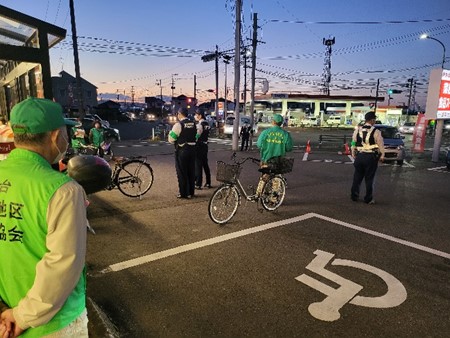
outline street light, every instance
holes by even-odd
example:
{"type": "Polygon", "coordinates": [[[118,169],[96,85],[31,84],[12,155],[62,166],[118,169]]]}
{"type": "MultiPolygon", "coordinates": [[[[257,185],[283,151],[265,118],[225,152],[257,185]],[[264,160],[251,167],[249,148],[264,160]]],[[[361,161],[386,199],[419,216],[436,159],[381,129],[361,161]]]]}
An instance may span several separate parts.
{"type": "MultiPolygon", "coordinates": [[[[443,119],[437,119],[435,129],[435,137],[432,154],[432,162],[437,162],[439,161],[440,149],[442,137],[443,128],[444,122],[443,124],[443,119]]],[[[435,41],[439,43],[443,48],[442,70],[444,70],[445,60],[446,49],[444,44],[439,40],[435,38],[431,37],[426,34],[422,34],[419,39],[430,39],[435,41]]]]}
{"type": "Polygon", "coordinates": [[[431,37],[426,34],[422,34],[420,37],[420,39],[430,39],[435,41],[439,43],[443,48],[442,68],[443,70],[444,68],[446,56],[446,49],[444,44],[439,40],[435,38],[431,37]]]}

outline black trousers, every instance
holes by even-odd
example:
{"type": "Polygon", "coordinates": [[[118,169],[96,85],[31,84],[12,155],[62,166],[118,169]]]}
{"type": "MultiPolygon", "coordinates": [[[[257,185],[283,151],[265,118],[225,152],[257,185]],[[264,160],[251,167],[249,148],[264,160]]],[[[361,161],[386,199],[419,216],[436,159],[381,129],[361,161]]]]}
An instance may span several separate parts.
{"type": "Polygon", "coordinates": [[[243,151],[245,146],[245,150],[249,149],[248,148],[249,142],[249,138],[250,138],[248,134],[248,136],[242,135],[242,141],[240,150],[243,151]]]}
{"type": "Polygon", "coordinates": [[[351,189],[351,195],[352,199],[357,199],[359,195],[360,187],[363,179],[365,179],[366,193],[364,199],[365,202],[368,203],[373,199],[373,189],[375,176],[378,165],[378,158],[377,154],[373,153],[364,153],[362,152],[357,154],[354,162],[354,166],[355,170],[353,178],[353,183],[351,189]]]}
{"type": "Polygon", "coordinates": [[[196,153],[195,184],[197,186],[202,186],[203,174],[203,169],[205,172],[205,182],[207,185],[211,185],[211,176],[210,169],[208,163],[208,145],[203,143],[198,143],[196,146],[196,153]]]}
{"type": "Polygon", "coordinates": [[[181,197],[194,196],[195,186],[195,146],[186,145],[178,148],[175,153],[175,161],[177,177],[178,179],[179,193],[181,197]]]}

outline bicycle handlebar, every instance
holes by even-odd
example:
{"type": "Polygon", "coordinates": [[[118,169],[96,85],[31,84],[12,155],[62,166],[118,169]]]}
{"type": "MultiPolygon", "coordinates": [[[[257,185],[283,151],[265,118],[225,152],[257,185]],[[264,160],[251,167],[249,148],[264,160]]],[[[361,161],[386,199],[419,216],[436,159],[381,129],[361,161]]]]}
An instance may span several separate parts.
{"type": "Polygon", "coordinates": [[[260,159],[251,157],[248,157],[241,159],[239,162],[236,158],[236,152],[233,152],[231,159],[232,159],[234,163],[241,166],[242,165],[247,161],[250,160],[254,163],[260,164],[260,159]]]}

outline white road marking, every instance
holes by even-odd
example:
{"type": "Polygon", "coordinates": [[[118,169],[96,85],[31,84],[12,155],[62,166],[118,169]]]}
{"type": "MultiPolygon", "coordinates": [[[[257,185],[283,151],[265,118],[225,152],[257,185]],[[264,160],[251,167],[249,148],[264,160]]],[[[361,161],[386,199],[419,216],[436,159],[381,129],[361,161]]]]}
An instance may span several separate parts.
{"type": "Polygon", "coordinates": [[[347,155],[348,157],[351,161],[352,164],[354,162],[354,158],[350,155],[347,155]]]}
{"type": "Polygon", "coordinates": [[[339,310],[348,303],[359,306],[374,308],[389,308],[398,306],[404,302],[407,298],[407,293],[405,288],[399,280],[387,272],[373,266],[363,263],[350,260],[338,259],[332,261],[334,254],[317,249],[314,253],[316,256],[305,268],[333,282],[339,286],[338,288],[332,287],[306,274],[303,274],[295,278],[297,280],[327,296],[324,300],[310,304],[308,309],[312,316],[320,320],[327,321],[335,321],[341,317],[339,310]],[[356,296],[364,287],[356,283],[326,269],[326,265],[331,262],[334,265],[351,267],[363,270],[376,275],[384,281],[387,287],[387,291],[384,295],[376,297],[356,296]]]}
{"type": "Polygon", "coordinates": [[[447,170],[447,166],[440,166],[442,167],[438,167],[428,168],[427,170],[436,172],[445,173],[450,173],[450,170],[447,170]]]}
{"type": "Polygon", "coordinates": [[[148,255],[110,265],[109,267],[101,271],[101,273],[117,272],[126,269],[182,253],[201,248],[233,239],[290,224],[303,221],[314,217],[339,225],[396,243],[438,256],[445,258],[450,259],[450,254],[445,252],[430,248],[404,240],[388,235],[354,225],[315,213],[308,213],[303,215],[246,229],[228,234],[188,244],[148,255]]]}

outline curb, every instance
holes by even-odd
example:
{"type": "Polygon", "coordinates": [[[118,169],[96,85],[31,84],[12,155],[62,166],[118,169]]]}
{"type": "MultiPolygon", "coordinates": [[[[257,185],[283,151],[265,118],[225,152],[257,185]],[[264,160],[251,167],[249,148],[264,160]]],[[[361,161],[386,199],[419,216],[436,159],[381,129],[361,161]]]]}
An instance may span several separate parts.
{"type": "Polygon", "coordinates": [[[117,329],[100,307],[89,297],[87,297],[86,305],[88,313],[88,327],[89,337],[94,338],[118,338],[120,337],[119,333],[117,329]]]}

